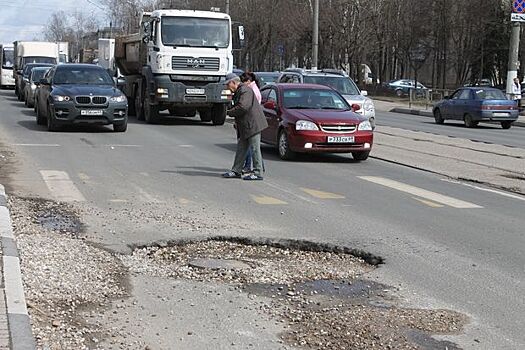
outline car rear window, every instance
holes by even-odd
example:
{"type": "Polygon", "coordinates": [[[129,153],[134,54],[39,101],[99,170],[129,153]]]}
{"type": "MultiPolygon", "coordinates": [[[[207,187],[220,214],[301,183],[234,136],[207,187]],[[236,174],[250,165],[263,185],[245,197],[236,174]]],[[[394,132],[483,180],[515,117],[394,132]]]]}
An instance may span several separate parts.
{"type": "Polygon", "coordinates": [[[476,99],[483,100],[505,100],[507,99],[505,95],[502,91],[498,90],[488,89],[477,89],[479,90],[475,90],[475,93],[476,99]]]}

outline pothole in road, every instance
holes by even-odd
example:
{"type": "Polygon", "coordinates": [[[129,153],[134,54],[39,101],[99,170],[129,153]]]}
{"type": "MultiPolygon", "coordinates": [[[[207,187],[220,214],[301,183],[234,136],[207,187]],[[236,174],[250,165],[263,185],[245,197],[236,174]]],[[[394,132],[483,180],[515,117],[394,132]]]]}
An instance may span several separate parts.
{"type": "Polygon", "coordinates": [[[448,310],[432,310],[403,308],[394,288],[366,279],[366,274],[376,268],[364,260],[378,264],[383,259],[364,252],[348,248],[301,241],[216,237],[209,240],[176,242],[169,245],[137,248],[131,256],[123,256],[122,260],[132,273],[216,283],[220,282],[238,287],[241,292],[247,293],[250,299],[265,300],[264,311],[276,319],[289,325],[282,337],[289,345],[313,349],[421,349],[454,348],[454,344],[433,339],[431,334],[455,334],[461,331],[467,320],[464,315],[448,310]]]}

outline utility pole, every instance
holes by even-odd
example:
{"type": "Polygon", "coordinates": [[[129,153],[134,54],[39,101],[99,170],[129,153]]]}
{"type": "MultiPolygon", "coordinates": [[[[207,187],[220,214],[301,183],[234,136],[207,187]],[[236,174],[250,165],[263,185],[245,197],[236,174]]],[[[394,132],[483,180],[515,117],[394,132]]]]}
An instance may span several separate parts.
{"type": "Polygon", "coordinates": [[[511,35],[509,49],[509,56],[508,67],[506,88],[506,92],[509,97],[513,99],[512,90],[513,80],[517,77],[517,73],[519,64],[519,55],[520,27],[520,22],[511,22],[511,35]]]}
{"type": "Polygon", "coordinates": [[[318,66],[318,60],[319,38],[319,0],[314,0],[313,17],[313,29],[312,52],[312,70],[317,70],[318,66]]]}
{"type": "Polygon", "coordinates": [[[230,14],[230,0],[226,0],[226,8],[225,12],[228,14],[230,14]]]}

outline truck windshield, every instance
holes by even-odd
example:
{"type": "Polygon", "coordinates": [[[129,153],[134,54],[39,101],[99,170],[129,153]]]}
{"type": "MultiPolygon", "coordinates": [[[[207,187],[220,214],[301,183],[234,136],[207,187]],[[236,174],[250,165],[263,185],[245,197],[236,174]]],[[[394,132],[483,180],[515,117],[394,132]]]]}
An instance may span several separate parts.
{"type": "Polygon", "coordinates": [[[9,49],[3,49],[2,56],[2,63],[1,61],[2,68],[7,69],[11,69],[13,68],[14,60],[14,51],[9,49]]]}
{"type": "Polygon", "coordinates": [[[25,65],[31,63],[41,63],[52,64],[56,64],[57,62],[56,58],[48,57],[24,57],[23,60],[23,65],[25,65]]]}
{"type": "Polygon", "coordinates": [[[226,48],[229,46],[230,36],[229,37],[230,30],[229,21],[225,19],[218,19],[186,17],[162,17],[161,28],[162,43],[167,46],[211,47],[226,48]]]}
{"type": "Polygon", "coordinates": [[[358,88],[352,80],[346,77],[340,77],[318,76],[304,76],[304,82],[310,84],[316,84],[328,86],[334,89],[340,93],[344,95],[360,95],[358,88]]]}

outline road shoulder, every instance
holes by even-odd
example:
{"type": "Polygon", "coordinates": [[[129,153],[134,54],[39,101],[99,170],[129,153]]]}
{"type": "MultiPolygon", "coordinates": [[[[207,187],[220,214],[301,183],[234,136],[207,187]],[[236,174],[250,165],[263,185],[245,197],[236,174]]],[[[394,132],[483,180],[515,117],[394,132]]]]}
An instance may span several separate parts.
{"type": "Polygon", "coordinates": [[[0,240],[2,248],[2,288],[0,291],[0,349],[29,350],[34,350],[36,347],[32,333],[31,325],[24,294],[18,251],[11,224],[11,219],[9,210],[7,207],[7,199],[4,186],[0,185],[0,228],[1,236],[0,240]]]}

